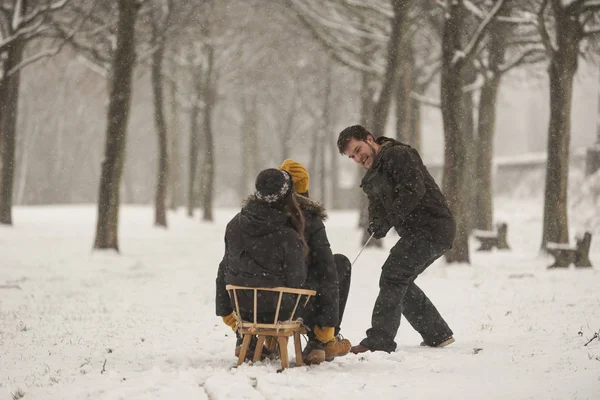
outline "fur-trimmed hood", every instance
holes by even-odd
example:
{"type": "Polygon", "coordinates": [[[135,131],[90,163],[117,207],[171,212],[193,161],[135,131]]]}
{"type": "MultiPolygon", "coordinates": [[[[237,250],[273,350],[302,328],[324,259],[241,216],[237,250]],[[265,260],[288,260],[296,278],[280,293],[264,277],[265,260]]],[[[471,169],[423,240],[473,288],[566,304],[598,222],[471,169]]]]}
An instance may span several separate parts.
{"type": "Polygon", "coordinates": [[[323,205],[320,203],[304,196],[294,193],[294,196],[298,204],[303,211],[309,213],[313,214],[319,217],[324,222],[328,217],[327,212],[323,205]]]}
{"type": "MultiPolygon", "coordinates": [[[[295,198],[302,211],[315,215],[323,221],[327,220],[328,216],[325,208],[320,202],[314,201],[304,196],[294,193],[293,195],[295,198]]],[[[247,205],[249,201],[256,200],[255,195],[252,194],[242,201],[242,206],[247,205]]]]}

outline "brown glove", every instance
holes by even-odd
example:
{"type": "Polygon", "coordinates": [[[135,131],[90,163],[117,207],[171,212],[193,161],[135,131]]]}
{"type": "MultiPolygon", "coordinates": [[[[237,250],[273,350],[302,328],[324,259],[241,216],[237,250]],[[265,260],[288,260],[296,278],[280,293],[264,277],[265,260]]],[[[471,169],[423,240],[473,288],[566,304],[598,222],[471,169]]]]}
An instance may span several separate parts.
{"type": "Polygon", "coordinates": [[[236,324],[237,322],[235,318],[233,311],[232,313],[226,316],[222,316],[223,322],[228,326],[235,332],[236,328],[236,324]]]}

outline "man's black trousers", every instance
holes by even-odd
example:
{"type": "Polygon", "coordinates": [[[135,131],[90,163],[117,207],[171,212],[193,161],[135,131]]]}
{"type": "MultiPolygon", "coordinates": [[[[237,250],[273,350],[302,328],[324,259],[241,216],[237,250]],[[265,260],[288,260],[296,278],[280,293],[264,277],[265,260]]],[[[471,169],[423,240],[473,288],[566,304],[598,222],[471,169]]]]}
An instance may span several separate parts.
{"type": "Polygon", "coordinates": [[[450,248],[449,244],[435,242],[416,238],[401,238],[391,250],[389,256],[383,266],[379,284],[380,290],[373,311],[371,328],[367,330],[367,337],[360,343],[373,350],[381,350],[389,352],[395,351],[396,347],[395,337],[400,325],[402,314],[415,330],[419,332],[427,344],[434,346],[449,338],[454,334],[430,300],[414,282],[417,277],[430,265],[450,248]]]}

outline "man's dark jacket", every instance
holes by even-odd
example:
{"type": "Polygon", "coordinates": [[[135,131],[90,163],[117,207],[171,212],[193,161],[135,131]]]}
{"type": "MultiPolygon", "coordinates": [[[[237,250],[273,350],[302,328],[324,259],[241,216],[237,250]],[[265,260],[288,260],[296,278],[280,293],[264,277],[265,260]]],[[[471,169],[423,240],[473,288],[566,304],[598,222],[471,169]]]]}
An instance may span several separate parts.
{"type": "Polygon", "coordinates": [[[322,205],[303,196],[296,195],[296,200],[302,211],[305,219],[305,238],[309,247],[307,288],[318,291],[314,303],[309,306],[315,313],[310,317],[310,322],[323,327],[338,327],[339,311],[339,289],[337,271],[333,256],[327,236],[324,223],[327,217],[326,211],[322,205]]]}
{"type": "Polygon", "coordinates": [[[456,228],[454,218],[449,206],[440,189],[422,161],[417,151],[411,147],[392,139],[384,137],[378,137],[375,142],[382,146],[373,161],[373,165],[366,173],[362,180],[361,185],[369,200],[369,217],[370,221],[378,219],[389,228],[393,226],[401,237],[407,239],[428,240],[445,243],[451,246],[454,240],[456,228]]]}
{"type": "MultiPolygon", "coordinates": [[[[221,316],[229,315],[233,310],[229,296],[225,288],[226,284],[250,287],[304,287],[307,275],[303,246],[299,235],[290,224],[288,213],[275,209],[251,196],[244,207],[227,225],[225,236],[225,254],[220,264],[216,281],[216,315],[221,316]]],[[[253,309],[253,291],[238,291],[238,299],[241,310],[249,311],[253,309]]],[[[273,295],[262,295],[259,301],[259,310],[275,313],[277,296],[273,295]]]]}

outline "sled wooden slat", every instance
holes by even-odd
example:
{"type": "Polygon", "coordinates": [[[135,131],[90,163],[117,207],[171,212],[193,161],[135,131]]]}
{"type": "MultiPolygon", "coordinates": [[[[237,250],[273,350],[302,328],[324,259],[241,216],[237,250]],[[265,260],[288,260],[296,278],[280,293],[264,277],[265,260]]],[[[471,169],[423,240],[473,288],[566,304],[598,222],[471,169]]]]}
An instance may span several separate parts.
{"type": "Polygon", "coordinates": [[[307,333],[300,318],[294,318],[302,297],[306,295],[305,306],[311,297],[316,295],[316,291],[312,290],[282,287],[270,288],[237,286],[233,285],[226,285],[226,290],[234,300],[236,317],[238,321],[236,329],[237,333],[243,336],[242,347],[238,358],[237,365],[241,365],[245,360],[252,337],[258,334],[258,340],[253,359],[254,363],[261,359],[265,339],[270,336],[278,342],[282,369],[288,368],[289,364],[287,348],[289,337],[293,336],[296,361],[297,366],[303,365],[301,353],[301,334],[307,333]],[[253,321],[242,321],[237,294],[238,290],[253,290],[253,321]],[[259,310],[258,301],[260,291],[279,293],[276,310],[259,310]],[[295,305],[288,320],[279,322],[280,310],[284,293],[296,297],[295,305]],[[273,323],[258,323],[258,316],[261,311],[270,313],[275,312],[273,323]]]}

